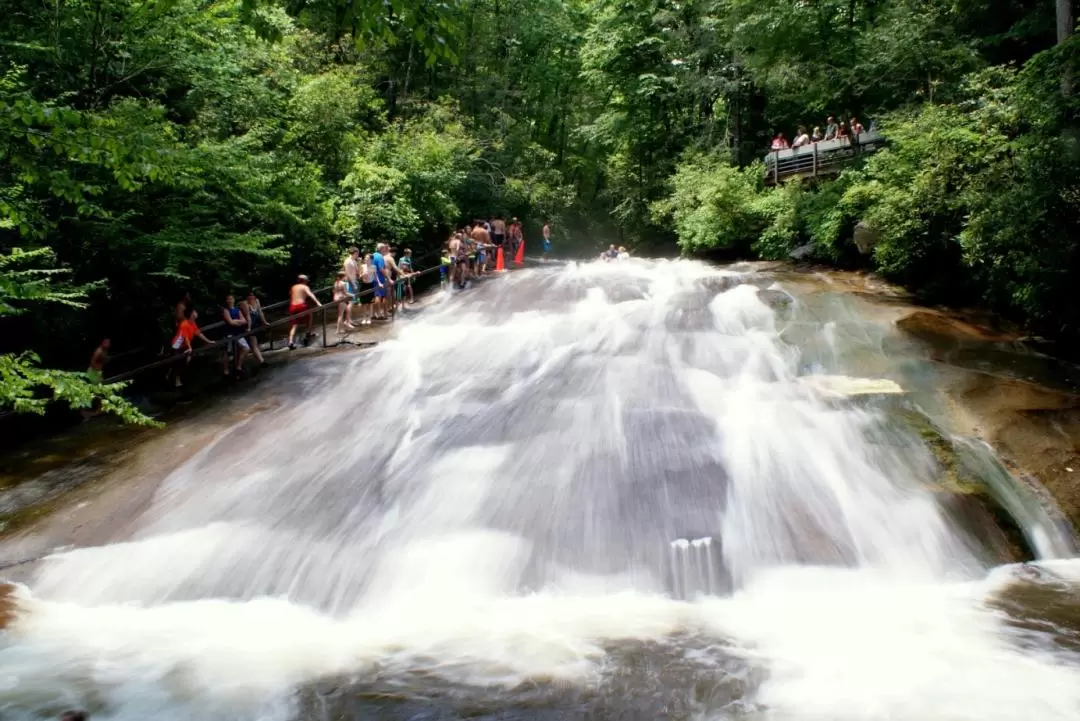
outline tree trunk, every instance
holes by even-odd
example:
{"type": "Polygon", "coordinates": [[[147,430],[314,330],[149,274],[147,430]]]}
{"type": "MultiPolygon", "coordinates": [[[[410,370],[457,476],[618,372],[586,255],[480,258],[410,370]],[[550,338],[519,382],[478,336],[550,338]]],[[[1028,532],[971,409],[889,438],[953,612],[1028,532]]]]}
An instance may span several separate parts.
{"type": "MultiPolygon", "coordinates": [[[[1073,35],[1075,27],[1073,13],[1072,0],[1056,0],[1056,13],[1057,41],[1059,45],[1064,43],[1073,35]]],[[[1067,97],[1072,94],[1073,79],[1070,71],[1066,68],[1061,81],[1062,94],[1067,97]]]]}

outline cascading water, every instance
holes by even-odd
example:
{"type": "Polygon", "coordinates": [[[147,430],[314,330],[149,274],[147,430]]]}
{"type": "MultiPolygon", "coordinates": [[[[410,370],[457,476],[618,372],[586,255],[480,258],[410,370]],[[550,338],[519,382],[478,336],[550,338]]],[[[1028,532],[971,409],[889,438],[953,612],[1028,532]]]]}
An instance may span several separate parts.
{"type": "MultiPolygon", "coordinates": [[[[873,397],[855,403],[804,381],[805,374],[901,376],[904,368],[883,351],[888,328],[854,316],[814,310],[797,298],[776,312],[768,303],[770,278],[692,263],[638,261],[527,270],[445,300],[370,352],[332,355],[292,365],[274,384],[282,405],[235,426],[170,475],[125,542],[57,554],[42,564],[24,598],[25,615],[0,643],[0,718],[23,721],[76,704],[114,721],[331,718],[295,690],[326,679],[357,692],[393,690],[394,702],[341,701],[358,718],[412,718],[427,707],[516,712],[498,718],[579,718],[586,708],[596,718],[724,718],[813,720],[1080,719],[1080,658],[1059,633],[1043,630],[1037,645],[983,601],[1021,577],[985,569],[977,548],[952,526],[930,491],[938,473],[930,452],[873,397]]],[[[1059,561],[1054,582],[1075,584],[1070,563],[1059,561]]]]}

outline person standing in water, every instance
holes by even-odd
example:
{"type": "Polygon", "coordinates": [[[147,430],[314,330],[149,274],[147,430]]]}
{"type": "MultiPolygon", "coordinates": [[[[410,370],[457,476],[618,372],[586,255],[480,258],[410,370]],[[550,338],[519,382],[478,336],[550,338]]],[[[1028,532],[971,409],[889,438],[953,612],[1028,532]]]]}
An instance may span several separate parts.
{"type": "MultiPolygon", "coordinates": [[[[306,275],[300,274],[296,282],[290,289],[290,296],[289,315],[295,316],[307,310],[309,300],[314,302],[318,308],[322,306],[308,286],[309,280],[306,275]]],[[[291,351],[296,348],[294,339],[297,326],[300,322],[300,318],[294,317],[291,322],[288,340],[288,347],[291,351]]],[[[306,331],[303,342],[307,343],[312,332],[313,322],[313,314],[307,315],[306,331]]]]}
{"type": "Polygon", "coordinates": [[[494,246],[493,253],[497,253],[498,250],[503,248],[506,234],[506,225],[500,213],[495,218],[492,223],[492,242],[494,246]]]}
{"type": "Polygon", "coordinates": [[[343,270],[338,272],[336,281],[333,287],[333,300],[338,306],[337,331],[338,335],[343,335],[350,331],[355,330],[355,326],[345,320],[346,313],[351,307],[351,303],[353,296],[349,289],[351,288],[346,279],[346,272],[343,270]]]}
{"type": "Polygon", "coordinates": [[[552,248],[551,243],[551,226],[550,221],[546,221],[542,228],[543,242],[543,252],[542,256],[545,261],[548,255],[551,251],[552,248]]]}
{"type": "Polygon", "coordinates": [[[485,265],[485,248],[490,245],[490,235],[487,229],[482,224],[478,224],[472,230],[471,237],[476,247],[477,252],[476,261],[476,274],[478,277],[484,275],[485,265]]]}
{"type": "Polygon", "coordinates": [[[523,239],[522,229],[518,218],[514,217],[508,230],[509,250],[509,258],[506,260],[509,264],[509,259],[516,257],[517,251],[523,239]]]}

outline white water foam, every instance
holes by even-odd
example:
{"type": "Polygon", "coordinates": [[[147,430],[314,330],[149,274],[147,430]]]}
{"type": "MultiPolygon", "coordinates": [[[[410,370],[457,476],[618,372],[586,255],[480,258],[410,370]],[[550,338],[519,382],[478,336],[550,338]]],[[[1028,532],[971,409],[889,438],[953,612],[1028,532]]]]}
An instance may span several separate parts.
{"type": "Polygon", "coordinates": [[[808,365],[830,374],[858,375],[836,333],[819,355],[783,342],[784,323],[744,277],[691,262],[636,262],[522,272],[437,308],[402,329],[397,339],[355,359],[332,357],[308,363],[295,400],[273,418],[254,417],[174,472],[127,543],[61,553],[46,562],[24,597],[25,613],[0,642],[0,717],[17,721],[44,718],[68,706],[89,707],[95,720],[287,721],[297,712],[291,692],[299,685],[342,674],[355,680],[436,678],[495,690],[548,681],[585,686],[605,683],[612,643],[684,643],[686,636],[710,638],[766,675],[760,686],[746,690],[751,717],[800,721],[999,721],[1080,719],[1078,660],[1051,641],[1037,650],[1011,642],[1013,630],[985,601],[1006,583],[997,571],[990,579],[924,487],[936,473],[929,452],[891,426],[881,407],[837,401],[796,380],[808,365]],[[675,539],[712,535],[736,586],[731,597],[678,601],[665,594],[664,572],[675,539]]]}

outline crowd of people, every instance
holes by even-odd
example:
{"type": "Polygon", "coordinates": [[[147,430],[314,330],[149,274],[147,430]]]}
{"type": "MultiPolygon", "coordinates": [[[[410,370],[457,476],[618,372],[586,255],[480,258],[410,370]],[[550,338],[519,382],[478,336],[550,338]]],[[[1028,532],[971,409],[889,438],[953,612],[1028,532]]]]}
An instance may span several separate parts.
{"type": "MultiPolygon", "coordinates": [[[[349,247],[332,288],[332,301],[337,307],[337,332],[342,335],[374,322],[390,320],[400,305],[415,303],[413,280],[417,273],[411,248],[404,248],[400,255],[385,242],[379,242],[372,253],[361,254],[357,246],[349,247]]],[[[520,264],[524,241],[522,225],[516,217],[508,223],[500,216],[487,220],[475,220],[452,234],[442,248],[440,266],[441,286],[465,288],[471,279],[486,276],[494,270],[500,251],[520,264]]],[[[252,356],[260,367],[266,365],[257,336],[261,328],[270,324],[260,300],[253,290],[238,302],[233,294],[226,295],[220,309],[220,320],[227,342],[222,345],[221,362],[223,376],[237,378],[246,374],[246,360],[252,356]]],[[[177,390],[183,388],[185,374],[193,353],[196,339],[207,345],[215,343],[199,328],[199,312],[194,308],[191,294],[186,292],[173,308],[174,332],[163,354],[177,358],[168,367],[167,378],[177,390]]],[[[313,337],[314,310],[322,307],[306,275],[300,274],[289,290],[288,312],[290,319],[287,347],[292,351],[300,343],[308,345],[313,337]]],[[[109,362],[110,339],[104,338],[93,353],[86,374],[94,382],[103,382],[105,365],[109,362]]],[[[544,258],[551,252],[551,224],[546,221],[542,228],[544,258]]]]}
{"type": "MultiPolygon", "coordinates": [[[[778,132],[772,141],[770,150],[778,150],[801,147],[822,141],[837,140],[845,140],[850,141],[853,136],[857,137],[866,131],[863,126],[856,117],[852,116],[847,124],[843,121],[837,122],[834,116],[828,116],[824,132],[820,126],[814,126],[811,133],[807,133],[805,126],[799,126],[794,140],[790,144],[783,132],[778,132]]],[[[874,130],[872,122],[870,130],[874,130]]]]}

